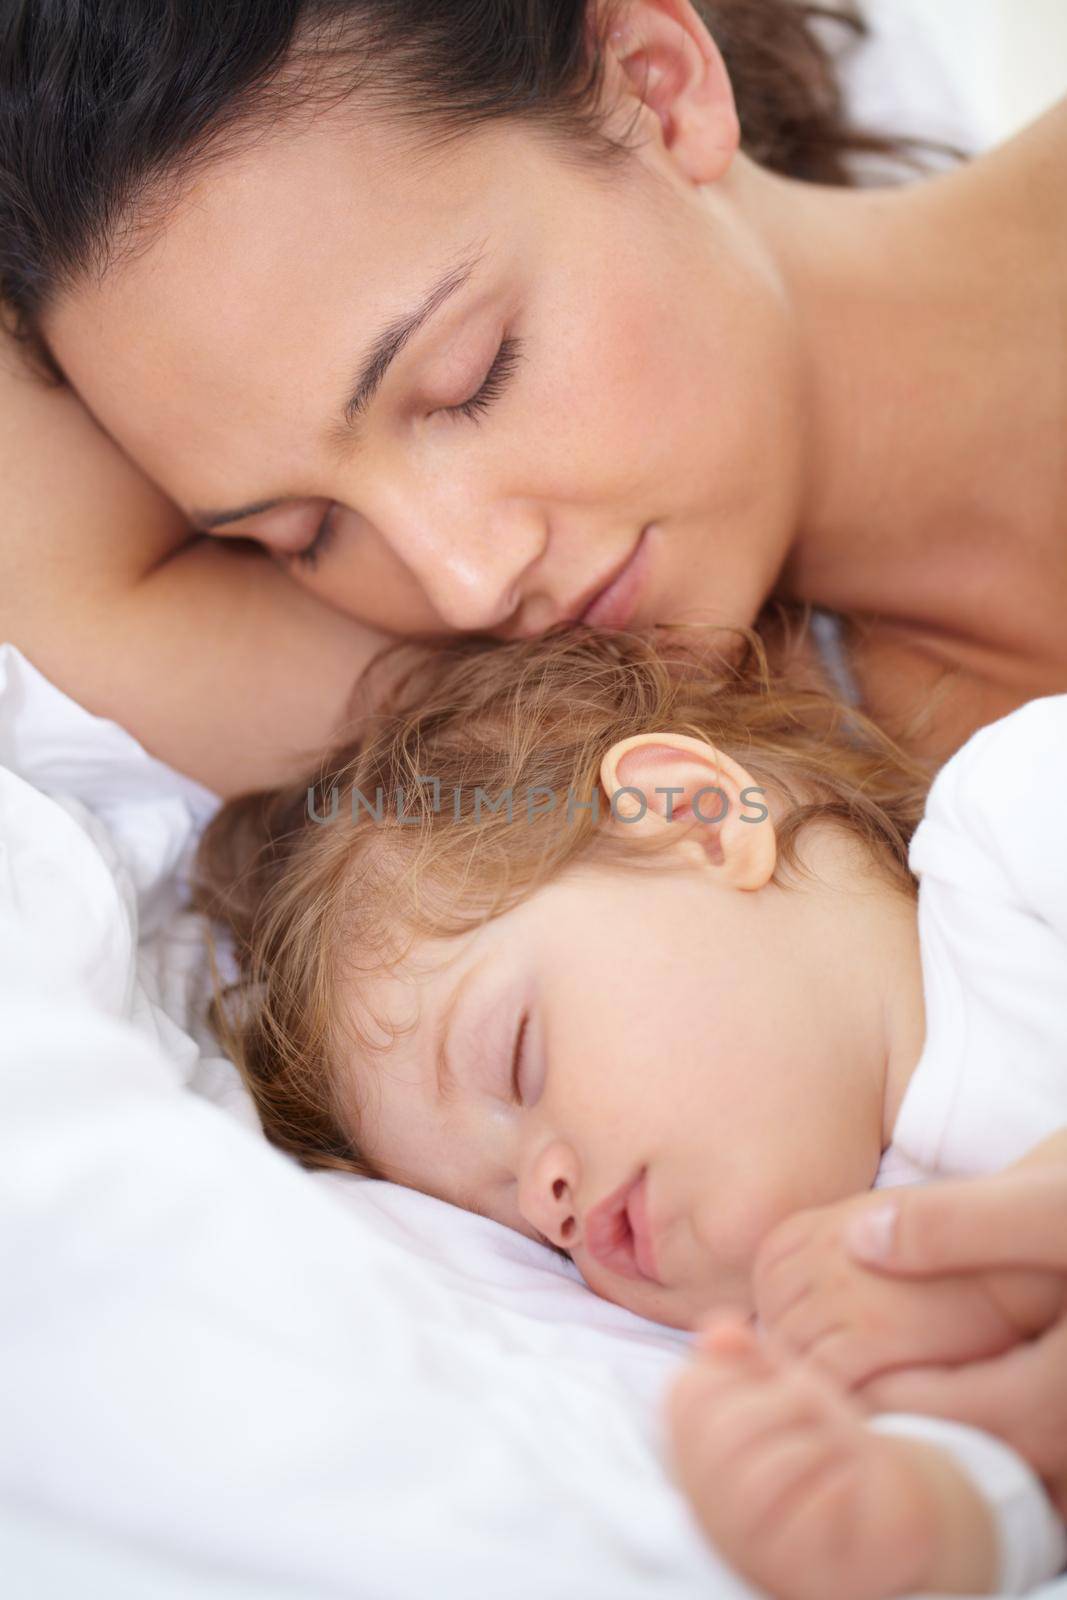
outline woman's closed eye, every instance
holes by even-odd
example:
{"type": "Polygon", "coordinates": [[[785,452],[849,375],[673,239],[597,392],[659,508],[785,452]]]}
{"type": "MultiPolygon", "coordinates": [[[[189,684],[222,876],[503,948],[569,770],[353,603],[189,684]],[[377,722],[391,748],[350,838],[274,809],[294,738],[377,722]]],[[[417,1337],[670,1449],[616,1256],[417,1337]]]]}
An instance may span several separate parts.
{"type": "Polygon", "coordinates": [[[336,502],[332,502],[327,508],[310,543],[301,551],[297,553],[291,558],[312,571],[331,543],[336,531],[336,515],[340,508],[336,502]]]}
{"type": "MultiPolygon", "coordinates": [[[[438,408],[442,415],[454,417],[462,416],[475,420],[485,414],[491,404],[502,393],[520,361],[522,357],[522,340],[515,336],[506,336],[502,341],[487,374],[477,391],[465,401],[455,406],[438,408]]],[[[292,558],[307,569],[313,570],[330,545],[336,532],[336,514],[340,508],[336,502],[328,506],[309,544],[292,558]]]]}
{"type": "Polygon", "coordinates": [[[465,401],[455,406],[439,408],[442,415],[457,417],[462,416],[475,420],[486,412],[493,401],[498,398],[511,378],[522,357],[523,341],[514,336],[504,336],[487,374],[478,390],[465,401]]]}

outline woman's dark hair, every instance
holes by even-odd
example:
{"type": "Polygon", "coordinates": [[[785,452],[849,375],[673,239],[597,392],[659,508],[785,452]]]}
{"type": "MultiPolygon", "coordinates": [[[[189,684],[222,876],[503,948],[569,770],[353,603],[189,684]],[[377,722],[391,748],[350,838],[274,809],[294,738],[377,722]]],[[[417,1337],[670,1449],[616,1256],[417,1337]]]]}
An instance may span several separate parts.
{"type": "MultiPolygon", "coordinates": [[[[5,0],[0,25],[0,302],[8,325],[54,377],[59,377],[36,326],[53,295],[106,265],[164,211],[171,186],[228,142],[255,134],[284,118],[357,93],[368,109],[450,138],[495,119],[521,119],[552,137],[573,160],[609,167],[626,153],[598,127],[602,52],[588,25],[592,0],[5,0]]],[[[723,54],[734,85],[746,153],[766,167],[807,181],[849,183],[848,158],[858,152],[901,153],[903,144],[848,128],[836,72],[835,52],[810,24],[835,19],[847,40],[866,31],[850,0],[833,7],[786,0],[696,0],[723,54]]],[[[603,8],[604,33],[619,0],[603,8]]]]}

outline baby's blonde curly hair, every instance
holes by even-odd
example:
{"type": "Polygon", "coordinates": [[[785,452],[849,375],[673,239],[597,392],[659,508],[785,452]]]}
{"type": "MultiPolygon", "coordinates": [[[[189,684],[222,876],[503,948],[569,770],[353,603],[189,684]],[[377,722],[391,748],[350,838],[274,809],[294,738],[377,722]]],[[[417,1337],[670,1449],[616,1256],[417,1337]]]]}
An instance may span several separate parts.
{"type": "Polygon", "coordinates": [[[860,840],[904,893],[915,893],[906,855],[933,774],[862,715],[826,694],[800,659],[806,624],[780,607],[772,630],[720,629],[674,624],[632,634],[571,627],[511,644],[466,638],[441,648],[400,643],[381,654],[361,688],[367,708],[355,736],[327,752],[308,776],[278,789],[239,797],[223,806],[203,835],[195,868],[195,903],[232,938],[237,980],[217,985],[211,1021],[243,1074],[269,1139],[307,1166],[376,1175],[353,1134],[353,1107],[339,1104],[340,1063],[372,1058],[382,1047],[381,1022],[360,1006],[360,982],[398,965],[415,940],[460,935],[516,904],[580,859],[639,866],[657,853],[600,826],[585,804],[599,794],[601,758],[617,740],[645,732],[672,732],[702,737],[731,755],[786,805],[777,829],[779,882],[804,869],[795,847],[812,822],[835,823],[860,840]]]}

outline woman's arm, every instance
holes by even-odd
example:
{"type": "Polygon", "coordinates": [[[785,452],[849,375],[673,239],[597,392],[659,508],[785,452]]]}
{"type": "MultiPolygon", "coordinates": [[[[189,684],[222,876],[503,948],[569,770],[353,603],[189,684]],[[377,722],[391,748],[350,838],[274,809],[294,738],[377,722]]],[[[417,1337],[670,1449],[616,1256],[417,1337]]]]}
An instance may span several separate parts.
{"type": "Polygon", "coordinates": [[[282,781],[300,771],[346,720],[346,708],[360,672],[387,637],[326,606],[291,581],[268,556],[252,547],[195,536],[179,513],[103,433],[71,390],[49,387],[28,369],[19,351],[6,341],[0,353],[0,638],[13,642],[52,681],[92,711],[122,723],[154,754],[224,795],[282,781]]]}

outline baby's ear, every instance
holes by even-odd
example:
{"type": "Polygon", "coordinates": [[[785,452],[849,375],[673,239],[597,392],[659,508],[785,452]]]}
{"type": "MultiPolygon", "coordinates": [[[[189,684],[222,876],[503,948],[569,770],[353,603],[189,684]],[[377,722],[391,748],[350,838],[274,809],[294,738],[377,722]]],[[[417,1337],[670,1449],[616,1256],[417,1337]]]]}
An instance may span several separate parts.
{"type": "Polygon", "coordinates": [[[602,759],[599,779],[610,804],[610,827],[621,836],[640,840],[662,834],[667,827],[678,830],[678,849],[715,872],[716,878],[737,888],[752,890],[763,887],[773,875],[777,852],[775,832],[763,790],[740,764],[705,740],[675,733],[648,733],[617,741],[602,759]]]}

